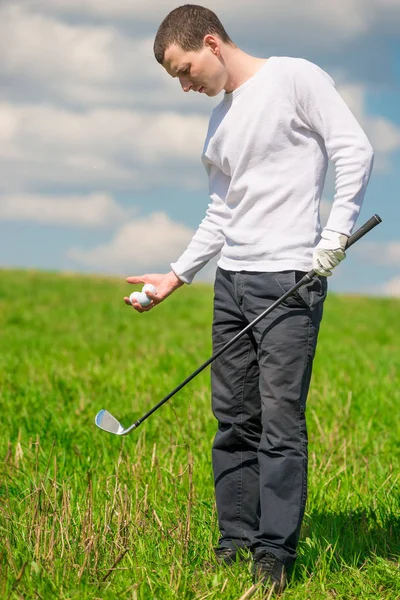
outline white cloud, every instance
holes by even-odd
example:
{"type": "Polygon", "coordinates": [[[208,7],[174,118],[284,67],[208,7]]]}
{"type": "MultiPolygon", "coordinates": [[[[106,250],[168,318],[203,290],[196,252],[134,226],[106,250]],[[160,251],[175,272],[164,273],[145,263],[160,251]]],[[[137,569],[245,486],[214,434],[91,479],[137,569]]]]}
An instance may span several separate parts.
{"type": "MultiPolygon", "coordinates": [[[[70,111],[47,106],[14,106],[3,103],[0,108],[0,189],[9,190],[19,184],[23,185],[50,182],[67,183],[83,183],[98,186],[111,182],[115,185],[133,185],[137,187],[161,185],[172,181],[183,185],[187,183],[181,172],[190,173],[190,166],[198,170],[208,119],[198,115],[180,115],[170,112],[153,113],[118,109],[97,109],[89,111],[70,111]]],[[[195,177],[189,184],[195,183],[195,177]]]]}
{"type": "MultiPolygon", "coordinates": [[[[277,24],[284,21],[288,24],[302,24],[297,29],[309,30],[315,35],[317,26],[326,39],[326,32],[331,32],[332,42],[356,36],[367,31],[377,14],[385,10],[385,4],[392,14],[396,7],[395,0],[388,0],[382,5],[380,0],[338,0],[328,3],[324,0],[304,0],[300,3],[296,0],[248,0],[244,3],[240,0],[214,0],[210,8],[218,14],[227,27],[234,22],[241,23],[250,19],[255,23],[262,23],[265,30],[278,29],[277,24]]],[[[157,4],[127,0],[28,0],[27,5],[33,8],[69,14],[83,14],[105,18],[129,19],[150,22],[158,25],[168,12],[178,6],[174,0],[158,0],[157,4]]]]}
{"type": "Polygon", "coordinates": [[[375,264],[392,266],[392,265],[400,267],[400,242],[394,241],[389,242],[364,242],[357,251],[371,262],[375,264]]]}
{"type": "Polygon", "coordinates": [[[70,14],[89,15],[106,18],[114,17],[123,19],[128,18],[140,18],[144,20],[152,20],[159,14],[165,14],[177,6],[175,0],[157,0],[157,3],[148,3],[136,0],[27,0],[26,5],[31,8],[36,9],[38,8],[52,12],[59,12],[63,14],[70,14]]]}
{"type": "Polygon", "coordinates": [[[136,211],[131,209],[126,209],[116,203],[110,195],[102,193],[93,193],[86,196],[47,196],[31,194],[10,195],[0,196],[0,220],[8,221],[12,220],[27,221],[36,223],[60,226],[66,226],[96,228],[109,228],[131,218],[136,211]]]}
{"type": "Polygon", "coordinates": [[[365,98],[366,90],[365,86],[360,84],[342,83],[338,80],[336,83],[338,91],[350,108],[358,120],[361,121],[365,119],[365,98]]]}
{"type": "Polygon", "coordinates": [[[34,72],[35,76],[46,78],[55,74],[82,80],[86,78],[90,80],[99,81],[114,79],[116,72],[112,54],[113,48],[120,38],[116,31],[105,27],[99,28],[92,26],[86,26],[75,27],[40,14],[30,14],[24,11],[22,7],[17,5],[3,5],[0,11],[0,41],[1,63],[6,72],[13,73],[23,73],[29,76],[34,72]]]}
{"type": "MultiPolygon", "coordinates": [[[[171,80],[153,57],[153,38],[140,36],[129,37],[116,28],[108,24],[87,25],[65,23],[47,11],[43,14],[26,11],[27,5],[4,4],[0,9],[0,74],[13,76],[14,88],[19,84],[31,94],[35,93],[37,97],[51,99],[58,104],[101,105],[158,106],[187,105],[187,100],[176,82],[171,80]]],[[[191,96],[191,109],[208,108],[206,99],[191,96]]]]}
{"type": "Polygon", "coordinates": [[[99,271],[111,273],[120,273],[124,271],[129,271],[131,275],[142,273],[155,268],[169,268],[170,262],[175,261],[186,248],[195,231],[182,224],[174,222],[165,213],[154,213],[148,217],[132,221],[121,227],[113,239],[107,244],[100,245],[89,250],[85,250],[78,248],[71,248],[67,255],[69,259],[79,264],[99,271]]]}
{"type": "Polygon", "coordinates": [[[387,296],[400,297],[400,276],[398,276],[390,280],[381,286],[380,291],[382,295],[387,296]]]}
{"type": "MultiPolygon", "coordinates": [[[[339,44],[348,42],[367,34],[377,27],[384,33],[397,33],[396,25],[400,22],[400,3],[396,0],[338,0],[331,2],[323,0],[248,0],[215,0],[207,6],[218,14],[233,39],[244,37],[242,32],[250,27],[254,39],[268,39],[270,44],[281,44],[292,47],[299,42],[304,46],[321,49],[328,48],[336,49],[339,44]]],[[[26,0],[26,6],[31,9],[53,14],[81,16],[98,20],[114,20],[127,22],[138,30],[143,24],[151,27],[155,33],[162,20],[178,4],[173,0],[159,0],[152,2],[133,0],[26,0]]]]}
{"type": "Polygon", "coordinates": [[[368,118],[368,123],[367,125],[370,137],[373,142],[376,151],[383,154],[390,153],[399,149],[400,147],[400,127],[398,127],[393,123],[381,117],[375,118],[368,118]]]}
{"type": "Polygon", "coordinates": [[[394,123],[382,117],[371,116],[367,114],[366,105],[366,95],[367,91],[364,85],[356,84],[343,84],[337,86],[339,92],[352,111],[355,116],[366,133],[375,151],[375,156],[374,171],[379,172],[390,170],[390,154],[395,151],[400,149],[400,128],[394,123]]]}

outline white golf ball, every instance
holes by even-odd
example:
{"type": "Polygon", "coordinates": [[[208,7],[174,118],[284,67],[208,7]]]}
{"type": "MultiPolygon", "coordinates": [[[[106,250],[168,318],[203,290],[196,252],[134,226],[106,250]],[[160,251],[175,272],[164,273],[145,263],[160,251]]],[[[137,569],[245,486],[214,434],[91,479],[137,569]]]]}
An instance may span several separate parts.
{"type": "Polygon", "coordinates": [[[155,292],[156,294],[156,287],[152,284],[148,284],[150,283],[143,285],[142,292],[145,293],[147,292],[145,291],[149,291],[154,294],[155,292]]]}
{"type": "Polygon", "coordinates": [[[136,291],[132,293],[129,297],[131,304],[133,299],[136,299],[143,307],[148,306],[151,302],[151,300],[147,297],[145,293],[136,291]]]}
{"type": "Polygon", "coordinates": [[[135,291],[131,293],[129,297],[130,302],[132,303],[133,300],[137,298],[140,293],[140,292],[135,291]]]}

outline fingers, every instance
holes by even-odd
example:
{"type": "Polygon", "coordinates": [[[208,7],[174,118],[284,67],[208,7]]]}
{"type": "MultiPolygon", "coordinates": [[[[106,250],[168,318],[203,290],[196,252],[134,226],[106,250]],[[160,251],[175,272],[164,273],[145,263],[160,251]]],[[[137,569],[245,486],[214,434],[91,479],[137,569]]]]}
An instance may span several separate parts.
{"type": "Polygon", "coordinates": [[[154,293],[148,290],[146,290],[145,294],[151,301],[152,299],[153,304],[157,304],[160,303],[161,300],[157,294],[158,293],[154,293]]]}
{"type": "Polygon", "coordinates": [[[332,275],[332,269],[336,267],[346,256],[345,252],[340,249],[329,250],[317,247],[314,252],[313,257],[313,269],[317,274],[321,276],[328,277],[332,275]]]}
{"type": "Polygon", "coordinates": [[[165,298],[159,296],[159,295],[148,290],[146,290],[145,294],[152,302],[146,306],[143,306],[134,295],[130,297],[124,297],[124,301],[128,306],[132,306],[136,311],[141,313],[143,312],[147,312],[153,308],[165,298]]]}
{"type": "Polygon", "coordinates": [[[317,275],[325,277],[328,277],[332,275],[332,270],[333,266],[331,264],[327,264],[327,263],[320,260],[314,260],[313,269],[317,275]]]}
{"type": "Polygon", "coordinates": [[[147,306],[143,306],[135,299],[133,299],[131,303],[129,297],[124,297],[124,302],[129,306],[130,306],[138,312],[140,313],[147,312],[153,308],[154,307],[154,303],[153,302],[147,306]]]}
{"type": "Polygon", "coordinates": [[[145,277],[143,276],[131,276],[126,278],[126,281],[131,284],[137,284],[146,283],[145,277]]]}
{"type": "Polygon", "coordinates": [[[320,268],[315,268],[313,269],[316,274],[323,277],[329,277],[333,274],[332,273],[331,271],[326,271],[320,268]]]}

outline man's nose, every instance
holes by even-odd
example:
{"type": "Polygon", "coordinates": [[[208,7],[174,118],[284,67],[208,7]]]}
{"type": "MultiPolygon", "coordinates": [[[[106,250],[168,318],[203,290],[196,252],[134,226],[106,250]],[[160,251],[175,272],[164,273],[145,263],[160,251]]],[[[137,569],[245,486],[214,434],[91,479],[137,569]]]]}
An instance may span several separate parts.
{"type": "Polygon", "coordinates": [[[192,87],[192,83],[188,80],[183,78],[180,78],[180,83],[182,88],[184,92],[189,92],[192,87]]]}

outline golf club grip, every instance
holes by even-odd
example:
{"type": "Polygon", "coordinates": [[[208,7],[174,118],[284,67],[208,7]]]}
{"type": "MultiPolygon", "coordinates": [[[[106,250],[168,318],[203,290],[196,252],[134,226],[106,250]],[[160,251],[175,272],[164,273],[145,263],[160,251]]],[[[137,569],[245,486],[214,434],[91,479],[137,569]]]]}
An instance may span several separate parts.
{"type": "Polygon", "coordinates": [[[371,230],[377,225],[383,221],[377,214],[375,214],[363,225],[353,234],[349,237],[346,245],[346,249],[348,248],[356,242],[367,233],[371,230]]]}

